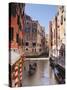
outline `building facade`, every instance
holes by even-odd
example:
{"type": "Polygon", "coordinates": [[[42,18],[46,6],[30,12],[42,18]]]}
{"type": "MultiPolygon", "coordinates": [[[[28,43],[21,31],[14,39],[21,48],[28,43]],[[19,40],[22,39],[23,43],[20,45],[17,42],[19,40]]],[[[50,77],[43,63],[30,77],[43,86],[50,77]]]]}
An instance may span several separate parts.
{"type": "Polygon", "coordinates": [[[36,47],[38,55],[42,54],[44,51],[43,51],[45,47],[45,28],[40,25],[38,21],[37,26],[37,40],[36,47]]]}
{"type": "Polygon", "coordinates": [[[53,20],[49,22],[49,53],[50,55],[49,56],[56,61],[55,62],[55,63],[63,67],[64,69],[65,65],[65,19],[66,21],[65,14],[65,7],[63,6],[59,6],[58,9],[58,11],[56,15],[53,19],[53,20]]]}
{"type": "Polygon", "coordinates": [[[45,36],[45,54],[49,55],[49,33],[46,33],[45,36]]]}
{"type": "MultiPolygon", "coordinates": [[[[58,50],[60,45],[60,48],[63,43],[65,46],[65,24],[66,20],[65,15],[65,7],[64,6],[60,6],[58,7],[57,20],[57,29],[58,33],[57,31],[58,37],[58,50]]],[[[58,54],[60,54],[59,52],[58,54]]]]}
{"type": "Polygon", "coordinates": [[[50,51],[51,49],[56,56],[58,53],[58,57],[60,53],[59,54],[59,50],[62,44],[66,45],[65,44],[65,11],[64,6],[60,6],[59,8],[58,6],[58,11],[56,16],[54,17],[52,21],[50,21],[49,26],[49,38],[50,36],[49,40],[50,44],[49,43],[50,51]]]}
{"type": "Polygon", "coordinates": [[[23,41],[24,45],[24,49],[25,55],[27,55],[31,53],[31,37],[32,25],[32,21],[30,16],[26,15],[25,16],[25,27],[24,31],[25,35],[23,41]]]}
{"type": "Polygon", "coordinates": [[[39,21],[36,21],[32,20],[32,26],[31,39],[31,43],[32,51],[32,55],[36,55],[37,53],[37,48],[36,50],[37,42],[37,22],[39,21]]]}
{"type": "Polygon", "coordinates": [[[57,54],[57,50],[56,52],[57,48],[57,16],[55,16],[52,21],[52,52],[55,56],[57,54]]]}
{"type": "Polygon", "coordinates": [[[17,3],[10,3],[10,9],[9,22],[9,41],[10,43],[9,44],[11,49],[16,49],[14,50],[18,49],[18,51],[21,47],[22,49],[23,40],[24,26],[24,13],[25,5],[23,4],[18,3],[20,4],[17,3]]]}
{"type": "Polygon", "coordinates": [[[25,23],[25,31],[24,44],[24,49],[26,56],[33,56],[40,55],[42,52],[43,54],[43,52],[45,45],[45,38],[44,40],[45,37],[44,28],[40,25],[38,21],[32,20],[30,16],[26,15],[25,18],[26,16],[25,20],[26,18],[25,23]]]}
{"type": "Polygon", "coordinates": [[[50,21],[49,24],[49,55],[51,56],[52,47],[53,43],[52,41],[53,37],[52,30],[52,21],[50,21]]]}
{"type": "Polygon", "coordinates": [[[22,65],[24,60],[23,55],[23,38],[24,34],[23,36],[24,32],[24,18],[25,4],[19,3],[9,3],[9,86],[14,87],[22,86],[22,65]],[[19,77],[21,78],[18,78],[19,77]]]}

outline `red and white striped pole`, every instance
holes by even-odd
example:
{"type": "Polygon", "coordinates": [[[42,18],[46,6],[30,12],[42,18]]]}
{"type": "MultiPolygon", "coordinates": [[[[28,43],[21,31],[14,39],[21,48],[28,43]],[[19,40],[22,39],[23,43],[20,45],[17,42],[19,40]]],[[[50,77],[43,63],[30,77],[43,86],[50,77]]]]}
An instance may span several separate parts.
{"type": "Polygon", "coordinates": [[[20,63],[20,83],[22,87],[22,60],[21,58],[19,65],[20,63]]]}
{"type": "Polygon", "coordinates": [[[18,65],[16,63],[14,70],[15,68],[15,81],[14,79],[15,83],[15,87],[18,87],[19,86],[19,82],[18,73],[18,65]]]}

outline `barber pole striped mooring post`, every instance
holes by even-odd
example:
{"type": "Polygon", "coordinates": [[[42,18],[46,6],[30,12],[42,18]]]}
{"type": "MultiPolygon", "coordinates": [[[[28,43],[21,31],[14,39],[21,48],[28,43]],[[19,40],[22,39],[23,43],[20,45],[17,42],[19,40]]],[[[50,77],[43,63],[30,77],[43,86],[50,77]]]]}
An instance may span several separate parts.
{"type": "Polygon", "coordinates": [[[19,86],[19,82],[18,73],[18,64],[16,64],[14,70],[15,68],[15,87],[18,87],[19,86]]]}
{"type": "Polygon", "coordinates": [[[15,87],[23,86],[22,85],[22,65],[24,62],[22,59],[25,57],[21,57],[21,58],[17,64],[16,64],[14,68],[15,76],[14,74],[15,78],[15,81],[14,79],[15,85],[14,83],[15,87]]]}
{"type": "Polygon", "coordinates": [[[20,77],[20,86],[22,86],[22,60],[21,58],[19,65],[19,67],[20,71],[19,69],[20,73],[19,71],[20,77]]]}

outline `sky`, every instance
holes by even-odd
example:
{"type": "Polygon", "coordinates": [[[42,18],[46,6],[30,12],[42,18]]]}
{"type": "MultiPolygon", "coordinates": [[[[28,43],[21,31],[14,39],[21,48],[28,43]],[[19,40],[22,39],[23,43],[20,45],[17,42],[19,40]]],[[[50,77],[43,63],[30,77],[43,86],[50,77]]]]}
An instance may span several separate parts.
{"type": "Polygon", "coordinates": [[[38,20],[41,25],[45,27],[45,31],[47,34],[49,30],[48,29],[49,21],[51,21],[53,17],[57,14],[57,6],[56,5],[52,5],[38,4],[26,4],[25,7],[25,13],[30,16],[31,16],[33,20],[38,20]]]}

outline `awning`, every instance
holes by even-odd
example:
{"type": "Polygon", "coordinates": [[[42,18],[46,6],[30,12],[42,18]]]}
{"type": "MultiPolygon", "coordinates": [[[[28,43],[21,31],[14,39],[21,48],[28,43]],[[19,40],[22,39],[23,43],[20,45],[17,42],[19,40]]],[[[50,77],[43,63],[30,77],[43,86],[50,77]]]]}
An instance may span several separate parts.
{"type": "Polygon", "coordinates": [[[18,61],[20,58],[21,56],[22,55],[17,52],[12,50],[9,52],[10,60],[9,61],[10,65],[12,65],[18,61]]]}

